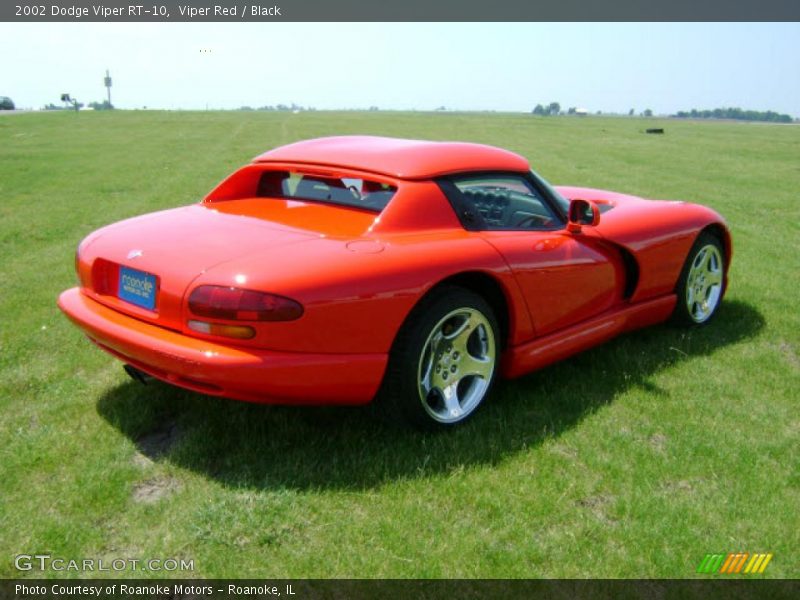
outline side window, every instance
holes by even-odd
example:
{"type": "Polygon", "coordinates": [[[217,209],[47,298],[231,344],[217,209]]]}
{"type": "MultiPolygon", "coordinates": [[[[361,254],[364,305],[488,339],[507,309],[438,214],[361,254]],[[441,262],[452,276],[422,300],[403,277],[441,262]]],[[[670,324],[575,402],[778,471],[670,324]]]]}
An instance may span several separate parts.
{"type": "Polygon", "coordinates": [[[481,216],[488,230],[525,230],[550,229],[561,225],[540,193],[533,189],[524,178],[512,175],[477,175],[457,177],[452,180],[462,197],[466,208],[481,216]]]}

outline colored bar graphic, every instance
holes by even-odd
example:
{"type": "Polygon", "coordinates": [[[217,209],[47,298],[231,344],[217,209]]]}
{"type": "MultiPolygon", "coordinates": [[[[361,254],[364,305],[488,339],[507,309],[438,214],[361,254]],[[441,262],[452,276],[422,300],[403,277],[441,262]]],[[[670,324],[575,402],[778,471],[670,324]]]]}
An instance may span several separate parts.
{"type": "Polygon", "coordinates": [[[740,572],[746,560],[749,556],[749,553],[740,553],[737,557],[737,561],[735,562],[735,566],[732,566],[732,571],[730,572],[738,573],[740,572]]]}
{"type": "Polygon", "coordinates": [[[745,574],[752,572],[756,572],[753,568],[757,569],[763,559],[764,555],[758,553],[753,555],[750,561],[744,571],[745,574]]]}
{"type": "Polygon", "coordinates": [[[697,573],[705,573],[706,571],[706,566],[710,559],[712,555],[708,554],[706,554],[699,565],[698,566],[696,570],[697,573]]]}
{"type": "Polygon", "coordinates": [[[768,553],[765,558],[758,572],[759,573],[763,573],[766,568],[767,565],[770,561],[773,556],[773,554],[772,553],[768,553]]]}
{"type": "Polygon", "coordinates": [[[716,573],[725,557],[726,556],[722,554],[706,554],[697,569],[697,573],[716,573]]]}
{"type": "Polygon", "coordinates": [[[728,573],[731,565],[736,555],[735,553],[729,553],[722,567],[719,572],[722,573],[728,573]]]}
{"type": "Polygon", "coordinates": [[[760,574],[764,572],[773,555],[772,553],[759,553],[751,554],[747,552],[733,552],[726,555],[722,554],[706,554],[698,566],[696,572],[699,573],[712,574],[716,573],[723,574],[760,574]]]}

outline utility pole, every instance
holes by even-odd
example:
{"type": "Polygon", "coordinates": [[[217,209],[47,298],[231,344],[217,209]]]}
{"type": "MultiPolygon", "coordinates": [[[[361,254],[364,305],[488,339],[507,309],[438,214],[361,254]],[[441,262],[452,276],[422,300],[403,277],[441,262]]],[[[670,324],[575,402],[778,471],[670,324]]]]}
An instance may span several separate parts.
{"type": "Polygon", "coordinates": [[[110,76],[108,68],[106,71],[106,75],[104,79],[104,84],[107,89],[108,108],[110,109],[112,108],[111,99],[111,93],[112,79],[110,76]]]}

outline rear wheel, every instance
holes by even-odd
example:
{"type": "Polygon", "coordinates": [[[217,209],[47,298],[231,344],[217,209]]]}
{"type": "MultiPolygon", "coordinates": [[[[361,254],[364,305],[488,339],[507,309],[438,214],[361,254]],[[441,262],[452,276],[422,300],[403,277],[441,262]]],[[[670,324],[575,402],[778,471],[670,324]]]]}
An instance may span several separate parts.
{"type": "Polygon", "coordinates": [[[704,232],[699,235],[686,260],[676,290],[678,300],[673,315],[673,321],[686,325],[699,325],[708,322],[716,313],[721,303],[725,285],[725,273],[724,250],[719,239],[712,234],[704,232]]]}
{"type": "Polygon", "coordinates": [[[474,413],[488,394],[495,378],[499,353],[499,340],[497,320],[491,307],[481,296],[460,287],[446,286],[436,290],[416,307],[399,334],[391,353],[383,386],[378,400],[391,418],[399,417],[427,429],[445,429],[462,422],[474,413]]]}

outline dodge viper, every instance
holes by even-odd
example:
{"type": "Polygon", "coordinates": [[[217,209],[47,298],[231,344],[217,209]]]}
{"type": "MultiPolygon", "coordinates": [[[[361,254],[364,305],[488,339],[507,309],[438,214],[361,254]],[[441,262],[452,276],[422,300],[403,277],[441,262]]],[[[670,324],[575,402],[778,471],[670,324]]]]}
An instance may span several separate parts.
{"type": "Polygon", "coordinates": [[[440,430],[464,421],[484,402],[497,376],[516,377],[603,342],[623,332],[669,320],[689,326],[704,324],[715,315],[725,292],[733,245],[723,217],[705,206],[679,201],[652,200],[589,188],[551,186],[518,154],[486,145],[346,135],[303,141],[269,150],[233,173],[198,203],[128,219],[91,233],[78,246],[75,262],[80,285],[60,295],[59,308],[98,346],[122,361],[135,380],[156,379],[203,393],[254,402],[296,404],[380,404],[390,416],[440,430]]]}

